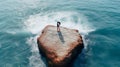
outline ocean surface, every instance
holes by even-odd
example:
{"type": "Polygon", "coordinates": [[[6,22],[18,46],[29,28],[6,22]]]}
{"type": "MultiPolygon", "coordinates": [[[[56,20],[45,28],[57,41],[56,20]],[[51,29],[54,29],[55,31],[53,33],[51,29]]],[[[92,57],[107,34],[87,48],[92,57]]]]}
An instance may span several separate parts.
{"type": "Polygon", "coordinates": [[[40,35],[41,31],[45,26],[50,24],[52,25],[56,25],[56,22],[59,21],[63,24],[60,26],[62,26],[74,29],[78,29],[83,38],[85,46],[84,50],[82,52],[77,58],[74,63],[73,67],[120,67],[120,0],[0,0],[0,67],[47,67],[47,65],[43,59],[45,57],[42,57],[39,53],[37,46],[36,40],[39,35],[40,35]]]}

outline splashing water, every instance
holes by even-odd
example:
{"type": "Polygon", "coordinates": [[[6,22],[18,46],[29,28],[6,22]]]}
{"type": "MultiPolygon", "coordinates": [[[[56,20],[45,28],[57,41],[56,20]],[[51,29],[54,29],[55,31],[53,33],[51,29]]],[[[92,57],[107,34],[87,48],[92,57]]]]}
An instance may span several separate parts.
{"type": "Polygon", "coordinates": [[[46,67],[46,65],[43,61],[41,55],[39,54],[39,50],[38,49],[36,39],[37,41],[37,37],[30,37],[32,38],[28,38],[27,43],[31,46],[31,50],[32,54],[29,58],[30,64],[29,62],[29,67],[46,67]]]}
{"type": "MultiPolygon", "coordinates": [[[[83,40],[85,40],[84,37],[84,35],[87,35],[90,31],[94,31],[94,29],[90,25],[84,15],[81,14],[76,12],[64,11],[60,11],[62,12],[56,12],[46,13],[42,13],[35,15],[31,15],[24,23],[26,27],[25,29],[33,34],[37,34],[36,35],[35,37],[28,38],[27,42],[29,43],[27,44],[30,44],[32,48],[31,47],[32,56],[28,59],[30,60],[30,64],[28,64],[32,67],[45,67],[45,66],[44,62],[39,58],[42,56],[39,56],[39,52],[36,41],[38,36],[38,34],[39,36],[43,28],[47,25],[56,25],[56,22],[59,21],[62,23],[61,26],[73,29],[78,29],[83,38],[83,40]],[[39,62],[36,62],[37,61],[39,62]]],[[[87,43],[88,42],[84,41],[85,47],[86,49],[87,44],[87,43]]]]}
{"type": "Polygon", "coordinates": [[[62,26],[74,29],[78,29],[80,33],[87,34],[89,32],[94,30],[90,25],[85,17],[85,16],[82,15],[82,14],[75,12],[69,12],[65,11],[67,12],[63,11],[65,12],[53,12],[45,14],[40,13],[42,14],[32,15],[25,21],[25,24],[27,28],[27,30],[34,34],[39,34],[37,33],[41,32],[42,29],[47,25],[56,25],[56,22],[59,21],[63,24],[60,26],[62,26]]]}
{"type": "Polygon", "coordinates": [[[45,26],[50,24],[52,25],[56,25],[56,22],[59,21],[63,24],[60,26],[63,26],[69,28],[78,29],[83,38],[84,44],[85,44],[85,48],[75,61],[74,66],[75,67],[120,67],[120,40],[120,36],[119,32],[120,34],[120,3],[119,5],[120,0],[69,0],[20,0],[1,0],[0,3],[0,54],[0,67],[46,67],[46,65],[42,57],[39,53],[36,40],[41,31],[45,26]]]}

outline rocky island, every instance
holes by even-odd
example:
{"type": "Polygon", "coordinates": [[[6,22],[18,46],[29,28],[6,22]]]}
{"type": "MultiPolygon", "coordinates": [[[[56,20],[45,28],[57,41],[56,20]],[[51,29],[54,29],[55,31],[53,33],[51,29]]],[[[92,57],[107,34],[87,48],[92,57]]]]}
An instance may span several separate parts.
{"type": "Polygon", "coordinates": [[[47,25],[49,26],[46,26],[43,30],[41,34],[38,38],[37,40],[38,46],[39,49],[41,54],[45,57],[48,63],[48,67],[71,67],[72,65],[72,64],[76,58],[81,52],[84,47],[83,41],[81,36],[78,31],[79,30],[71,29],[63,27],[60,28],[60,32],[57,32],[57,27],[52,25],[47,25]]]}

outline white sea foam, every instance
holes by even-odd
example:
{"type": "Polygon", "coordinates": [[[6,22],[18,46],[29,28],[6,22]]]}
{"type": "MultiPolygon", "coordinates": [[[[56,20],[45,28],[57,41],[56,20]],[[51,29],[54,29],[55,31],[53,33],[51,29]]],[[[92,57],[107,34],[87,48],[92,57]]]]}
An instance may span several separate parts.
{"type": "Polygon", "coordinates": [[[87,34],[89,32],[95,30],[91,27],[93,26],[90,26],[90,22],[89,24],[87,20],[83,15],[76,12],[69,12],[65,11],[67,12],[63,11],[65,12],[53,12],[44,14],[40,13],[42,14],[32,15],[25,21],[25,25],[27,28],[27,30],[34,34],[38,34],[45,26],[51,24],[52,25],[56,25],[56,22],[59,21],[63,24],[60,26],[62,26],[70,28],[77,29],[78,29],[80,33],[87,34]]]}
{"type": "Polygon", "coordinates": [[[36,37],[32,37],[27,39],[27,43],[31,46],[31,50],[32,54],[29,58],[30,63],[29,61],[29,67],[46,67],[46,65],[43,61],[41,55],[39,54],[39,50],[38,49],[36,39],[37,41],[37,35],[36,37]]]}
{"type": "Polygon", "coordinates": [[[85,48],[86,48],[88,41],[89,40],[85,40],[84,36],[88,34],[89,32],[94,31],[94,28],[92,26],[87,20],[85,16],[79,13],[75,12],[71,11],[73,12],[67,11],[62,11],[60,12],[56,12],[46,13],[42,13],[35,15],[31,15],[24,23],[27,31],[31,32],[32,34],[36,34],[36,37],[32,37],[27,40],[27,41],[31,46],[31,52],[33,53],[31,57],[29,58],[30,62],[30,66],[35,67],[45,67],[45,65],[41,59],[40,58],[40,57],[36,41],[37,40],[37,36],[40,35],[41,32],[43,28],[47,25],[56,25],[56,22],[59,21],[61,22],[61,26],[62,26],[73,29],[78,29],[80,33],[83,37],[84,42],[85,46],[85,48]]]}

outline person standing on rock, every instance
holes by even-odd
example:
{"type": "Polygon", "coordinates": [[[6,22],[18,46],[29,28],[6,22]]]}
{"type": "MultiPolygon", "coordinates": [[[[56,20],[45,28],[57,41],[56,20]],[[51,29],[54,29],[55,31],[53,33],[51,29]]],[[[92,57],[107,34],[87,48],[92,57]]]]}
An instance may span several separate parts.
{"type": "Polygon", "coordinates": [[[59,32],[60,31],[60,27],[61,23],[59,22],[57,22],[57,31],[59,32]]]}

